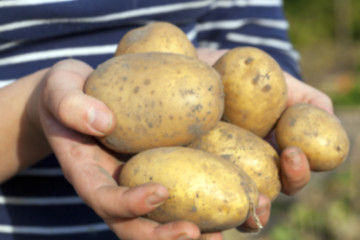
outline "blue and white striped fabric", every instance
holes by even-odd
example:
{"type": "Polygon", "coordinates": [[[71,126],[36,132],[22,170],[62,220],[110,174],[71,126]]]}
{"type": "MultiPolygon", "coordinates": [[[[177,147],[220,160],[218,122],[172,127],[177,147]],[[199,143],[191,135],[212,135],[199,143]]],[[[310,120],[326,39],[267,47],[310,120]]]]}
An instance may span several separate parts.
{"type": "MultiPolygon", "coordinates": [[[[94,67],[106,60],[115,52],[116,46],[121,37],[129,30],[152,21],[169,21],[181,27],[196,46],[216,48],[232,48],[238,46],[253,46],[263,49],[272,55],[286,71],[299,78],[298,63],[298,55],[287,38],[288,24],[283,15],[281,0],[122,0],[101,0],[96,1],[76,0],[0,0],[0,87],[4,87],[19,78],[43,68],[49,67],[61,59],[74,58],[82,60],[94,67]]],[[[60,240],[117,239],[97,215],[81,201],[72,187],[64,178],[55,157],[50,156],[0,186],[0,240],[7,240],[60,240]]]]}

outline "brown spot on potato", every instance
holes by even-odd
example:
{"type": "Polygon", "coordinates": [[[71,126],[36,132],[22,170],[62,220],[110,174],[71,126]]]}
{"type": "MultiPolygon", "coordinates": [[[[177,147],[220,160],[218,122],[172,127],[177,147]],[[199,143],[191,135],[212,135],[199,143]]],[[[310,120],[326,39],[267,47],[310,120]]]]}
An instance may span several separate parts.
{"type": "Polygon", "coordinates": [[[149,79],[145,79],[144,81],[144,85],[147,86],[151,84],[151,80],[149,79]]]}
{"type": "Polygon", "coordinates": [[[272,87],[270,86],[272,85],[266,84],[262,89],[263,93],[264,91],[265,93],[270,91],[272,87]]]}
{"type": "Polygon", "coordinates": [[[133,175],[137,175],[138,171],[139,173],[139,168],[135,168],[133,171],[133,175]]]}
{"type": "Polygon", "coordinates": [[[149,128],[153,128],[153,123],[151,122],[147,122],[147,124],[149,128]]]}
{"type": "Polygon", "coordinates": [[[187,128],[188,134],[189,134],[197,136],[201,136],[203,134],[202,125],[203,124],[191,124],[188,128],[188,130],[187,128]]]}
{"type": "Polygon", "coordinates": [[[258,83],[260,79],[260,74],[258,73],[252,80],[253,85],[259,84],[258,83]]]}
{"type": "Polygon", "coordinates": [[[135,94],[138,93],[140,88],[138,87],[140,86],[136,86],[133,90],[133,91],[135,94]]]}
{"type": "Polygon", "coordinates": [[[194,89],[180,89],[180,92],[181,96],[185,97],[187,95],[194,95],[195,93],[194,89]]]}
{"type": "Polygon", "coordinates": [[[221,156],[221,157],[227,160],[230,160],[232,155],[230,154],[224,154],[222,155],[221,156]]]}
{"type": "Polygon", "coordinates": [[[290,127],[295,126],[297,120],[295,118],[291,118],[289,122],[289,126],[292,126],[290,127]]]}
{"type": "Polygon", "coordinates": [[[249,57],[247,57],[245,61],[245,64],[248,65],[252,63],[254,59],[255,58],[249,57]]]}
{"type": "Polygon", "coordinates": [[[192,112],[200,112],[202,110],[203,106],[200,104],[198,104],[194,106],[192,110],[192,112]]]}

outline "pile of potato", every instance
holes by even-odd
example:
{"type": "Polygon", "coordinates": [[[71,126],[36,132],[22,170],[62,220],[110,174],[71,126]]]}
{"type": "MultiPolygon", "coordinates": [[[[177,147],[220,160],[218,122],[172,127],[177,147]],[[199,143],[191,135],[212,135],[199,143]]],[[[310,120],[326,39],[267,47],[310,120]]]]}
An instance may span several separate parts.
{"type": "Polygon", "coordinates": [[[277,142],[281,150],[289,146],[299,146],[306,153],[313,171],[322,171],[336,168],[346,159],[349,149],[349,141],[346,133],[336,118],[323,110],[308,104],[299,104],[286,108],[287,90],[282,70],[275,60],[261,50],[250,47],[240,47],[229,50],[212,67],[197,58],[196,49],[181,30],[172,24],[164,22],[155,22],[128,32],[120,41],[114,57],[98,66],[86,82],[84,92],[104,102],[116,114],[116,128],[112,133],[99,139],[102,144],[115,152],[134,155],[123,166],[119,179],[119,185],[132,187],[150,182],[160,183],[169,189],[170,197],[165,203],[150,213],[146,217],[161,223],[179,220],[188,220],[198,225],[202,232],[222,231],[240,225],[250,216],[254,216],[260,192],[267,195],[272,201],[279,195],[281,186],[279,175],[279,156],[277,150],[262,138],[275,129],[277,142]]]}

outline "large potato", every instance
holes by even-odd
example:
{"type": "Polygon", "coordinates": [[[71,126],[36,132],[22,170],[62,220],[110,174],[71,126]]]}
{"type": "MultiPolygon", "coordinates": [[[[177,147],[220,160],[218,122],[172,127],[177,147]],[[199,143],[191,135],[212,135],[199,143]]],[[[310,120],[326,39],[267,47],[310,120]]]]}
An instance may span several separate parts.
{"type": "Polygon", "coordinates": [[[280,159],[278,154],[274,148],[267,142],[261,138],[249,131],[233,124],[221,121],[217,124],[215,128],[189,145],[191,147],[205,151],[221,157],[233,163],[244,170],[255,182],[260,193],[267,195],[272,201],[279,195],[281,187],[279,176],[279,171],[278,167],[280,159]]]}
{"type": "Polygon", "coordinates": [[[349,152],[349,140],[346,132],[337,118],[324,110],[310,104],[303,103],[290,106],[284,113],[277,124],[276,131],[276,139],[281,150],[289,146],[296,146],[302,149],[306,155],[309,161],[311,169],[315,171],[325,171],[333,169],[337,167],[346,159],[349,152]]]}
{"type": "Polygon", "coordinates": [[[87,80],[84,89],[86,93],[103,101],[116,115],[116,128],[111,134],[100,139],[106,147],[122,153],[135,153],[151,148],[162,146],[174,146],[187,144],[212,129],[222,116],[224,103],[223,98],[223,86],[218,73],[210,66],[194,58],[178,54],[153,52],[155,53],[143,53],[127,54],[110,59],[98,67],[87,80]]]}
{"type": "Polygon", "coordinates": [[[186,35],[181,29],[174,25],[170,23],[166,22],[154,22],[144,26],[131,30],[125,34],[119,43],[116,51],[115,56],[124,54],[142,52],[167,52],[174,53],[183,54],[188,56],[197,57],[196,49],[186,35]]]}
{"type": "Polygon", "coordinates": [[[214,68],[219,72],[223,80],[225,96],[225,102],[224,119],[234,124],[249,130],[261,137],[266,136],[274,126],[286,106],[287,94],[287,88],[281,68],[273,58],[262,50],[251,47],[239,47],[230,50],[224,55],[214,64],[214,68]]]}
{"type": "Polygon", "coordinates": [[[146,183],[153,182],[161,184],[167,188],[170,195],[163,205],[160,206],[148,214],[147,217],[158,222],[163,223],[180,220],[187,220],[196,224],[202,232],[220,231],[238,226],[244,222],[253,211],[258,202],[258,194],[255,183],[242,171],[230,162],[211,154],[199,150],[183,147],[162,147],[141,152],[136,155],[125,164],[120,173],[119,182],[122,186],[134,187],[146,183]]]}

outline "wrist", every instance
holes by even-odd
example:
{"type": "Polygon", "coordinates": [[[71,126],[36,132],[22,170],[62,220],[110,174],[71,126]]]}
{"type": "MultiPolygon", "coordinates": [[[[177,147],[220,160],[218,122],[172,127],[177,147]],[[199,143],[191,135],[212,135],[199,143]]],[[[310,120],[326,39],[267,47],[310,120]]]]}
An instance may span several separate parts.
{"type": "Polygon", "coordinates": [[[25,146],[24,151],[22,147],[23,154],[25,154],[24,158],[27,158],[27,164],[23,167],[27,167],[42,159],[47,156],[52,152],[50,147],[45,136],[40,119],[40,115],[42,111],[42,107],[41,100],[42,96],[43,80],[47,73],[49,69],[44,69],[35,73],[24,79],[27,83],[23,83],[27,85],[25,94],[28,100],[25,106],[24,114],[23,119],[21,125],[23,129],[23,133],[22,135],[26,144],[23,145],[25,146]]]}

